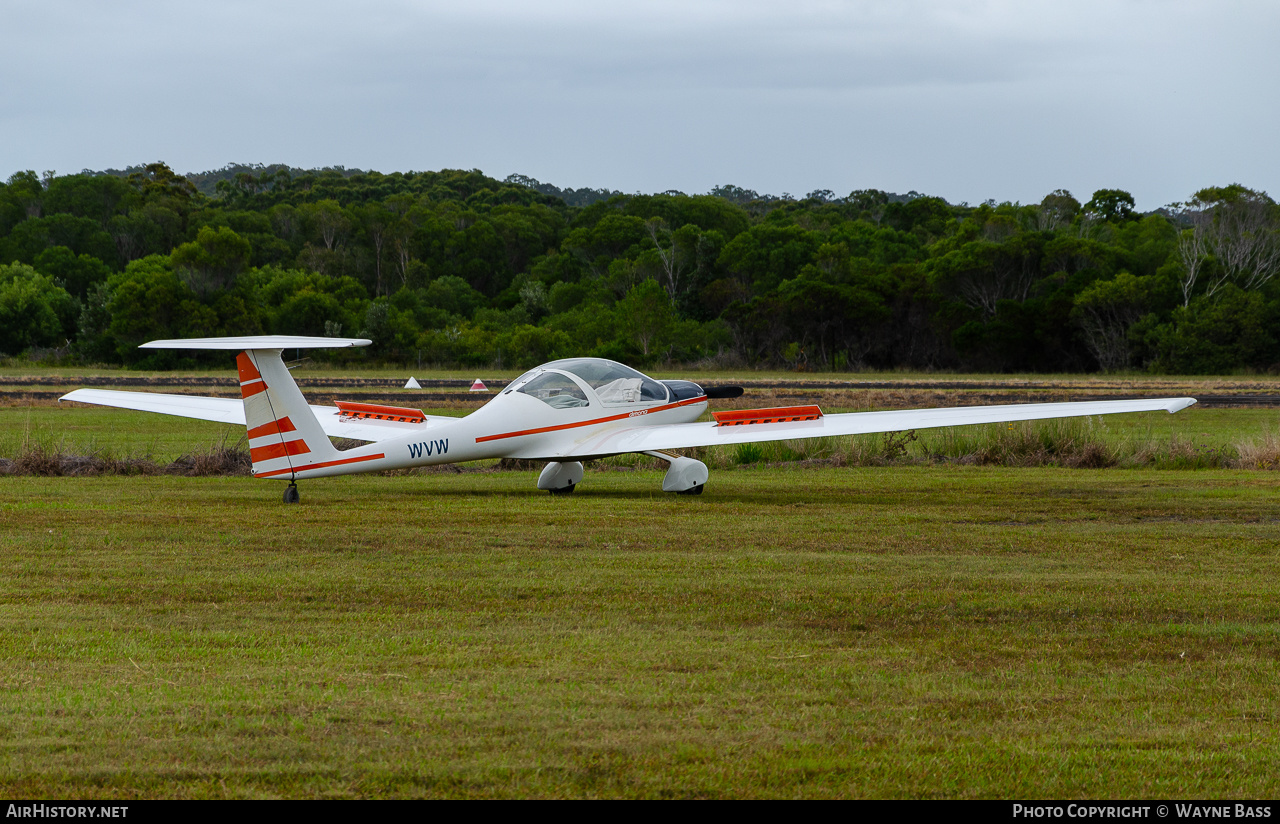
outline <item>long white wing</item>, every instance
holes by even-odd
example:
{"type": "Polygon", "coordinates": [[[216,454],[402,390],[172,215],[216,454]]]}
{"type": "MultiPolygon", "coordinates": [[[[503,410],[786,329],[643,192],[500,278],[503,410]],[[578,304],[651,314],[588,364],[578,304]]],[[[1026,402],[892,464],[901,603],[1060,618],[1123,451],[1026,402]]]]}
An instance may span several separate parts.
{"type": "MultiPolygon", "coordinates": [[[[77,402],[185,417],[241,426],[245,426],[244,404],[240,399],[113,390],[79,389],[62,396],[60,400],[77,402]]],[[[309,405],[326,435],[374,442],[399,436],[411,431],[424,429],[424,424],[413,424],[393,421],[344,419],[337,408],[331,406],[309,405]]],[[[433,420],[455,421],[445,416],[428,416],[425,426],[429,427],[433,420]]]]}
{"type": "Polygon", "coordinates": [[[192,418],[244,426],[245,420],[242,400],[237,399],[111,390],[77,389],[61,397],[59,401],[71,401],[192,418]]]}
{"type": "Polygon", "coordinates": [[[810,421],[723,426],[710,422],[616,429],[591,436],[567,449],[562,457],[578,458],[623,453],[769,441],[839,436],[966,425],[1036,420],[1147,411],[1176,412],[1195,403],[1193,398],[1006,405],[834,414],[810,421]]]}

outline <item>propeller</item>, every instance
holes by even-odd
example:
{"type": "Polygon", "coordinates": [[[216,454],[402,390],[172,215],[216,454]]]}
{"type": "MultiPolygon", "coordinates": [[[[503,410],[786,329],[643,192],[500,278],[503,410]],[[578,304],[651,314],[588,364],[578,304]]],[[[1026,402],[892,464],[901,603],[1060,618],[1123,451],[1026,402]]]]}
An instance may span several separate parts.
{"type": "Polygon", "coordinates": [[[710,387],[705,389],[705,394],[708,399],[731,399],[741,397],[744,393],[744,388],[737,386],[720,386],[716,387],[710,387]]]}

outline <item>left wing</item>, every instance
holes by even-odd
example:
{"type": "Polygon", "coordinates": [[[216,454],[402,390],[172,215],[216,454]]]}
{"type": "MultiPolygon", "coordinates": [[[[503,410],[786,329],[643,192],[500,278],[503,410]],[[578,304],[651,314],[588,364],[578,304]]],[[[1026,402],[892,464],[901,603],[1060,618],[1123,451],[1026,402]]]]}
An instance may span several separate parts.
{"type": "Polygon", "coordinates": [[[1148,411],[1177,412],[1196,403],[1192,398],[1002,405],[835,414],[802,421],[732,425],[709,422],[652,426],[634,426],[597,433],[570,446],[560,457],[585,458],[624,453],[782,440],[815,438],[967,425],[1050,419],[1148,411]]]}
{"type": "MultiPolygon", "coordinates": [[[[242,399],[113,390],[79,389],[62,396],[60,400],[77,402],[198,419],[242,426],[247,425],[242,399]]],[[[324,432],[328,436],[375,442],[423,429],[423,424],[385,420],[357,419],[341,415],[339,409],[331,406],[309,405],[324,432]]],[[[442,416],[426,416],[428,423],[442,416]]],[[[442,418],[452,423],[453,418],[442,418]]]]}
{"type": "Polygon", "coordinates": [[[60,400],[136,410],[245,426],[245,418],[242,399],[224,398],[113,390],[79,389],[62,396],[60,400]]]}

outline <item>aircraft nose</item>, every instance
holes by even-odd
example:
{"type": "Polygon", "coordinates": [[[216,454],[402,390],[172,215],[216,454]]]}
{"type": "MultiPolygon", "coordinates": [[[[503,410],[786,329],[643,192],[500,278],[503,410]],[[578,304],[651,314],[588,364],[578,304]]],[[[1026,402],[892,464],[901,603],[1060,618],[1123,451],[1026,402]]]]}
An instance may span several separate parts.
{"type": "Polygon", "coordinates": [[[693,382],[681,380],[669,380],[661,382],[670,390],[672,401],[686,400],[705,396],[710,399],[728,399],[740,397],[744,392],[743,387],[731,386],[718,386],[705,389],[693,382]]]}
{"type": "Polygon", "coordinates": [[[678,380],[667,380],[661,382],[669,389],[671,401],[682,401],[702,397],[705,393],[703,389],[697,384],[690,381],[678,380]]]}

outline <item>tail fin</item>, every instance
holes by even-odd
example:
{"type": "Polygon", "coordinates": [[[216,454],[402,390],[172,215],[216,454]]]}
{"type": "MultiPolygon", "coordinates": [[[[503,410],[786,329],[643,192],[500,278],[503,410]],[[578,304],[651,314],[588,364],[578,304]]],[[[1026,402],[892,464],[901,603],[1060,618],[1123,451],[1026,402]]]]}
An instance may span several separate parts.
{"type": "Polygon", "coordinates": [[[153,341],[142,346],[149,348],[220,349],[241,349],[236,359],[254,476],[275,477],[292,480],[296,473],[312,465],[336,460],[338,455],[282,360],[283,349],[367,345],[368,340],[325,338],[299,338],[283,336],[259,336],[251,337],[153,341]]]}
{"type": "Polygon", "coordinates": [[[293,476],[297,470],[309,464],[336,459],[337,452],[323,431],[302,394],[283,363],[280,349],[248,349],[236,355],[253,471],[257,477],[293,476]]]}

